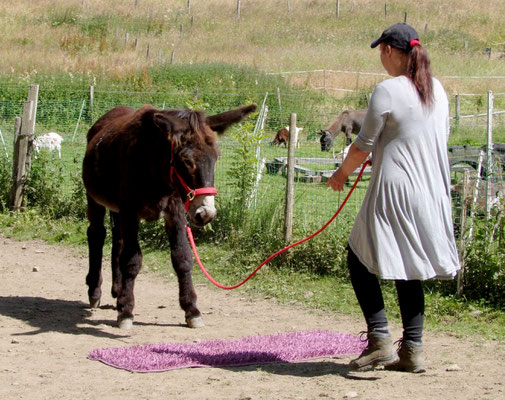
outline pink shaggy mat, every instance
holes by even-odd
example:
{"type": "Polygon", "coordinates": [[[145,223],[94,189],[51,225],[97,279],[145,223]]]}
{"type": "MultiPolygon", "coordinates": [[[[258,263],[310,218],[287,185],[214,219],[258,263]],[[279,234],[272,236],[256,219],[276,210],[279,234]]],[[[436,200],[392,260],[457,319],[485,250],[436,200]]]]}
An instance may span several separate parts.
{"type": "Polygon", "coordinates": [[[96,360],[117,368],[135,372],[158,372],[181,368],[194,367],[220,367],[239,366],[280,362],[294,362],[318,358],[356,354],[362,351],[366,343],[361,341],[359,337],[327,331],[303,331],[260,336],[255,336],[232,340],[211,340],[198,343],[185,344],[181,343],[164,343],[148,345],[137,345],[128,347],[102,348],[91,351],[88,358],[92,360],[96,360]]]}

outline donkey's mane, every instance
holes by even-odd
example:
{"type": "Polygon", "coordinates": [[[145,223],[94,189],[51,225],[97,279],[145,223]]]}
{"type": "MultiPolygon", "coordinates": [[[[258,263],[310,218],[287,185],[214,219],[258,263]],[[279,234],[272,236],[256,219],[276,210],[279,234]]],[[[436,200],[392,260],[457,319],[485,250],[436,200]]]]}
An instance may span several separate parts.
{"type": "Polygon", "coordinates": [[[210,129],[206,128],[206,117],[204,112],[196,110],[186,109],[175,109],[165,111],[170,115],[188,121],[192,132],[197,133],[199,137],[209,145],[214,144],[217,138],[214,132],[210,129]]]}

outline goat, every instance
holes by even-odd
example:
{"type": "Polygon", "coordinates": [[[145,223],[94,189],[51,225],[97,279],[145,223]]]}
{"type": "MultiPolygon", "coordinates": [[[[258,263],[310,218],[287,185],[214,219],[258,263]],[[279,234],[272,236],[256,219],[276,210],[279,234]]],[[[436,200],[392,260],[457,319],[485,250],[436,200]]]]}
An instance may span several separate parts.
{"type": "Polygon", "coordinates": [[[43,149],[47,149],[49,151],[57,151],[59,157],[61,160],[61,145],[63,138],[58,134],[54,132],[50,132],[43,135],[36,137],[33,142],[33,146],[34,150],[38,153],[43,149]]]}
{"type": "MultiPolygon", "coordinates": [[[[271,144],[274,144],[279,145],[284,144],[285,147],[287,147],[287,143],[289,138],[289,126],[286,126],[278,131],[271,144]]],[[[299,133],[304,129],[300,127],[295,127],[296,131],[297,142],[296,147],[298,148],[300,147],[299,136],[298,138],[299,133]]]]}

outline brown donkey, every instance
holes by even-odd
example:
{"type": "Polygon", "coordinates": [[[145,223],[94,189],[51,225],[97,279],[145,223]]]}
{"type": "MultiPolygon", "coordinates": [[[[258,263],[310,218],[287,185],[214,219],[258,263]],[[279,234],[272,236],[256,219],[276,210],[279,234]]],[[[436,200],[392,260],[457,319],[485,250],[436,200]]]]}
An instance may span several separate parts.
{"type": "Polygon", "coordinates": [[[317,134],[321,135],[320,141],[321,147],[321,151],[329,151],[333,144],[335,137],[341,132],[345,133],[346,141],[346,146],[350,145],[352,141],[351,138],[351,133],[358,134],[364,121],[367,110],[363,109],[364,110],[348,110],[344,111],[324,130],[316,132],[317,134]]]}
{"type": "Polygon", "coordinates": [[[182,110],[160,110],[150,106],[144,106],[137,110],[122,106],[116,107],[99,118],[89,131],[87,137],[88,143],[83,163],[83,179],[87,192],[89,228],[87,232],[89,251],[89,270],[86,280],[91,308],[100,305],[102,276],[101,268],[103,248],[106,232],[104,225],[106,209],[110,210],[112,225],[112,297],[117,298],[118,324],[121,329],[130,329],[133,322],[134,294],[134,281],[141,268],[142,256],[137,236],[141,219],[153,221],[163,217],[170,245],[172,263],[178,278],[179,286],[179,299],[188,326],[194,328],[203,326],[201,315],[196,305],[196,294],[193,286],[191,273],[193,258],[186,234],[187,215],[193,225],[202,226],[213,220],[217,214],[214,205],[214,171],[219,152],[216,132],[221,133],[231,125],[239,122],[256,109],[255,104],[207,117],[201,111],[182,110]]]}

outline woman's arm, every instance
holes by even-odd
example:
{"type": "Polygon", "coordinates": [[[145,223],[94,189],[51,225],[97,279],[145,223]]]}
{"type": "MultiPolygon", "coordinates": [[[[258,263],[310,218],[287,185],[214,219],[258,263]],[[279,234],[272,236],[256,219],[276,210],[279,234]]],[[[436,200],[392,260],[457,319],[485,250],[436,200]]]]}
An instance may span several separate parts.
{"type": "Polygon", "coordinates": [[[336,170],[328,181],[326,186],[330,186],[333,190],[338,191],[342,191],[345,183],[349,175],[364,162],[370,153],[371,152],[365,152],[361,150],[353,143],[350,148],[346,157],[340,167],[336,170]]]}

